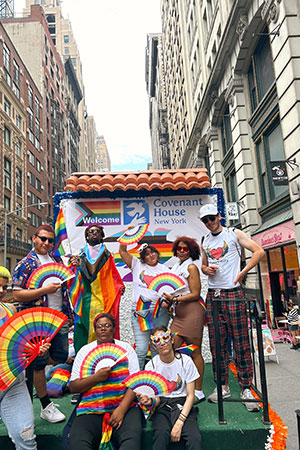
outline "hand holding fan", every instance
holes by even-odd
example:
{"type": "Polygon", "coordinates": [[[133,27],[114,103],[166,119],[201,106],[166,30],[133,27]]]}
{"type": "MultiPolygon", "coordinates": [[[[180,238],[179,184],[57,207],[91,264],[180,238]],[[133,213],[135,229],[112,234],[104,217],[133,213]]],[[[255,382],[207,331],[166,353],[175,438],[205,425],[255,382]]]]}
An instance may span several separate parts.
{"type": "Polygon", "coordinates": [[[121,382],[129,388],[138,394],[146,395],[151,398],[157,396],[161,396],[170,393],[176,389],[177,383],[168,381],[165,377],[158,373],[154,371],[140,371],[130,375],[124,380],[121,382]]]}
{"type": "Polygon", "coordinates": [[[117,240],[120,244],[127,245],[133,244],[140,241],[144,236],[148,230],[149,224],[145,224],[143,225],[139,225],[131,229],[126,230],[117,240]]]}
{"type": "Polygon", "coordinates": [[[67,316],[56,310],[45,307],[34,307],[19,312],[10,317],[0,328],[0,390],[4,391],[16,378],[39,354],[41,346],[47,342],[48,344],[67,320],[67,316]]]}
{"type": "Polygon", "coordinates": [[[67,281],[75,276],[72,270],[62,264],[52,262],[54,263],[49,263],[42,265],[35,269],[29,278],[27,282],[27,288],[36,289],[42,287],[47,280],[51,278],[57,279],[56,282],[61,282],[61,284],[67,281]]]}
{"type": "Polygon", "coordinates": [[[85,357],[82,363],[80,370],[80,377],[84,378],[92,375],[99,370],[104,367],[112,367],[127,356],[127,351],[122,347],[116,344],[110,343],[105,343],[97,346],[92,349],[85,357]]]}

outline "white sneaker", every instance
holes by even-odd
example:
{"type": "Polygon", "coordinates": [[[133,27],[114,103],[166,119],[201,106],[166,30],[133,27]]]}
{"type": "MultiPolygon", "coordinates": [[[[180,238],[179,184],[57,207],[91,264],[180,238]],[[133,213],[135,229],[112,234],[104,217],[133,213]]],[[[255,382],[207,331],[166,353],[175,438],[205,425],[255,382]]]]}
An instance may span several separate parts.
{"type": "Polygon", "coordinates": [[[51,423],[56,423],[64,421],[66,419],[65,415],[60,412],[53,402],[51,402],[48,406],[41,410],[40,417],[41,418],[51,423]]]}
{"type": "MultiPolygon", "coordinates": [[[[254,402],[250,402],[244,401],[246,402],[241,402],[244,404],[248,411],[253,412],[259,411],[260,409],[258,403],[254,402]]],[[[248,388],[246,389],[244,389],[241,393],[240,398],[244,400],[255,400],[255,399],[250,389],[248,388]]]]}
{"type": "MultiPolygon", "coordinates": [[[[218,401],[217,387],[216,387],[213,392],[212,394],[211,394],[207,397],[208,401],[213,403],[217,403],[218,401]]],[[[222,398],[225,399],[230,397],[231,396],[229,387],[224,387],[226,386],[222,385],[222,398]]]]}
{"type": "Polygon", "coordinates": [[[205,395],[202,390],[196,390],[195,388],[194,395],[194,401],[193,403],[194,405],[201,402],[205,400],[205,395]]]}

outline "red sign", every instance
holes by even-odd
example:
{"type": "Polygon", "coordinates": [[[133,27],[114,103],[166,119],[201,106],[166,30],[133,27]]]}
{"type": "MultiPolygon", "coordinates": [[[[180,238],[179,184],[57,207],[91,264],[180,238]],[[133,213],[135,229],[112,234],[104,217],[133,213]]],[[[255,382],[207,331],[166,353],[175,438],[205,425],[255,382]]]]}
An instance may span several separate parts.
{"type": "Polygon", "coordinates": [[[272,228],[252,236],[252,239],[257,243],[263,248],[274,247],[288,242],[295,241],[295,229],[293,220],[284,223],[276,226],[272,228]]]}

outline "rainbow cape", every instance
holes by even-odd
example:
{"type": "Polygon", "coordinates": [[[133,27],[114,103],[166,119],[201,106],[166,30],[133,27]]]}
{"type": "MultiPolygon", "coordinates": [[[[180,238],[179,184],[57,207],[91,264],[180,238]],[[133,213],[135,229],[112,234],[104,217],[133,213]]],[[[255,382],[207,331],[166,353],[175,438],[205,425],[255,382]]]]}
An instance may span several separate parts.
{"type": "Polygon", "coordinates": [[[53,252],[58,256],[63,256],[65,253],[65,251],[62,244],[63,241],[68,238],[67,233],[66,227],[65,220],[62,208],[60,208],[55,224],[54,228],[55,232],[55,241],[53,249],[53,252]]]}
{"type": "Polygon", "coordinates": [[[113,257],[106,248],[93,265],[86,260],[84,253],[81,257],[81,265],[78,267],[82,278],[78,281],[82,302],[79,309],[81,316],[77,315],[74,334],[74,346],[76,353],[84,345],[96,339],[93,322],[96,315],[103,312],[112,314],[116,321],[115,338],[119,339],[119,305],[122,291],[123,283],[115,264],[113,257]]]}

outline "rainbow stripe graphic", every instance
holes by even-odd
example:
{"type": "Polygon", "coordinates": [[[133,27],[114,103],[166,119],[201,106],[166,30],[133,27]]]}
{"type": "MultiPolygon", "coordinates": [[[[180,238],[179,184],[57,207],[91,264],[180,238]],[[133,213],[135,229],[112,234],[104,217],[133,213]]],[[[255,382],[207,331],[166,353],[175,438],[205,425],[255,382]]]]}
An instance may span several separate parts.
{"type": "Polygon", "coordinates": [[[141,294],[138,300],[136,307],[136,311],[139,311],[146,310],[150,309],[151,304],[151,300],[146,300],[141,294]]]}
{"type": "Polygon", "coordinates": [[[120,244],[128,245],[133,244],[140,241],[145,235],[148,229],[149,225],[150,224],[143,224],[145,225],[140,225],[129,230],[125,231],[125,233],[120,236],[117,240],[120,244]]]}
{"type": "Polygon", "coordinates": [[[91,201],[81,202],[75,203],[75,207],[79,215],[75,221],[75,226],[87,226],[95,224],[102,225],[121,225],[121,201],[112,200],[104,201],[97,200],[91,201]]]}
{"type": "Polygon", "coordinates": [[[154,290],[158,292],[163,288],[167,286],[171,287],[174,291],[182,288],[186,286],[185,285],[184,281],[177,275],[169,272],[164,272],[164,273],[158,275],[154,277],[150,283],[147,285],[148,289],[154,290]]]}
{"type": "Polygon", "coordinates": [[[35,269],[29,278],[27,282],[27,288],[30,288],[34,289],[42,287],[46,280],[53,277],[58,279],[62,283],[74,277],[75,275],[72,270],[62,264],[53,262],[53,263],[44,264],[35,269]]]}
{"type": "Polygon", "coordinates": [[[71,374],[69,370],[59,368],[54,371],[52,376],[50,380],[48,381],[46,386],[47,388],[48,395],[51,397],[58,397],[63,395],[63,392],[68,383],[71,374]]]}
{"type": "Polygon", "coordinates": [[[177,348],[176,351],[177,351],[181,353],[186,355],[191,356],[192,352],[199,347],[193,344],[191,344],[189,345],[177,348]]]}
{"type": "Polygon", "coordinates": [[[127,351],[122,347],[118,345],[111,343],[105,343],[99,345],[94,348],[87,354],[82,363],[80,370],[80,377],[83,378],[94,374],[98,370],[103,367],[112,367],[127,356],[127,351]]]}
{"type": "Polygon", "coordinates": [[[136,315],[141,331],[145,331],[150,330],[153,328],[153,324],[151,315],[151,311],[148,309],[149,310],[136,311],[136,315]]]}
{"type": "Polygon", "coordinates": [[[0,344],[0,390],[4,391],[16,378],[38,355],[42,344],[50,341],[67,320],[67,316],[60,312],[51,308],[45,307],[34,307],[19,312],[10,317],[1,327],[0,344]]]}
{"type": "Polygon", "coordinates": [[[69,291],[69,296],[73,307],[74,313],[81,317],[82,317],[83,313],[82,312],[82,298],[84,291],[84,286],[82,282],[82,277],[81,272],[78,266],[71,266],[74,271],[74,273],[75,277],[67,281],[67,288],[69,291]]]}
{"type": "Polygon", "coordinates": [[[109,413],[105,413],[103,418],[102,427],[102,432],[101,441],[100,443],[99,450],[114,450],[114,446],[110,443],[113,428],[112,427],[109,423],[110,418],[110,414],[109,413]]]}
{"type": "Polygon", "coordinates": [[[164,377],[160,374],[156,372],[152,371],[148,371],[140,371],[130,375],[123,382],[125,385],[136,393],[148,395],[150,397],[160,396],[171,393],[177,386],[176,382],[170,382],[164,377]]]}
{"type": "Polygon", "coordinates": [[[66,227],[65,220],[62,208],[60,208],[55,224],[55,241],[53,249],[54,253],[61,256],[65,254],[65,251],[62,244],[63,241],[68,238],[67,233],[66,227]]]}
{"type": "Polygon", "coordinates": [[[159,298],[157,301],[153,311],[153,318],[157,318],[159,314],[161,307],[161,300],[163,299],[159,298]]]}

